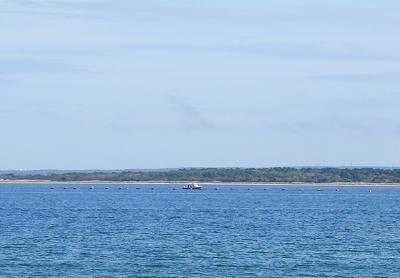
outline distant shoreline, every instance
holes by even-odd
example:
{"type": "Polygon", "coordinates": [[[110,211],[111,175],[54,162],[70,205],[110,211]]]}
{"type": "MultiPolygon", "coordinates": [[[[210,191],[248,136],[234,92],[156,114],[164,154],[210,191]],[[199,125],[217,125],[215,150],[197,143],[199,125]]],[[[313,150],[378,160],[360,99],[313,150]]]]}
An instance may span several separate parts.
{"type": "Polygon", "coordinates": [[[400,169],[356,168],[347,169],[335,168],[305,168],[283,167],[273,167],[271,168],[187,168],[146,171],[126,171],[112,172],[108,171],[100,172],[63,172],[57,173],[47,172],[28,172],[0,173],[0,182],[5,183],[21,183],[28,184],[33,183],[40,184],[44,183],[81,184],[100,184],[104,183],[113,184],[180,184],[195,182],[206,184],[257,185],[266,185],[331,186],[400,186],[400,169]]]}
{"type": "Polygon", "coordinates": [[[371,186],[379,187],[390,186],[396,187],[400,186],[400,183],[374,183],[352,182],[321,183],[311,183],[295,182],[291,183],[285,182],[280,183],[274,182],[228,182],[214,181],[210,182],[190,181],[126,181],[122,182],[112,181],[95,180],[81,181],[62,181],[40,180],[25,180],[21,179],[19,180],[0,180],[0,184],[24,184],[28,185],[33,184],[96,184],[141,184],[145,185],[164,184],[166,185],[171,184],[186,184],[196,182],[205,185],[227,185],[238,186],[242,185],[253,186],[264,186],[268,185],[275,186],[358,186],[362,187],[371,186]]]}

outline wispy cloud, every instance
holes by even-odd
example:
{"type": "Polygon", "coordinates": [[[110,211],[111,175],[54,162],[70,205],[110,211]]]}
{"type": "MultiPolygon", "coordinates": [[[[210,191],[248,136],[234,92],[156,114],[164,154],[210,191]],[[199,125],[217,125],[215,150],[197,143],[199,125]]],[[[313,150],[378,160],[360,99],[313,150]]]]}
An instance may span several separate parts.
{"type": "Polygon", "coordinates": [[[293,132],[300,135],[331,134],[331,133],[338,134],[342,134],[342,136],[351,135],[363,136],[378,135],[380,136],[385,135],[398,137],[400,133],[400,118],[376,115],[365,115],[357,117],[334,115],[329,116],[327,115],[321,115],[321,118],[315,119],[306,118],[302,119],[291,119],[291,121],[282,122],[279,126],[275,124],[272,128],[276,130],[293,132]]]}
{"type": "MultiPolygon", "coordinates": [[[[120,55],[140,52],[145,53],[169,53],[176,54],[183,53],[208,55],[209,54],[235,54],[257,56],[270,60],[305,61],[349,61],[353,62],[372,61],[393,61],[400,60],[400,54],[397,50],[389,49],[375,49],[359,51],[357,46],[350,46],[344,49],[339,49],[334,46],[326,46],[309,43],[298,43],[258,42],[237,42],[233,43],[206,41],[208,42],[198,41],[194,42],[161,40],[157,41],[148,41],[144,40],[135,42],[125,42],[117,44],[70,47],[66,48],[61,46],[57,47],[44,47],[40,49],[25,48],[21,47],[13,49],[7,49],[3,48],[0,52],[5,55],[10,54],[40,55],[87,56],[120,55]]],[[[345,75],[321,75],[317,78],[326,79],[344,79],[345,75]]],[[[363,78],[361,73],[358,78],[363,78]]]]}
{"type": "Polygon", "coordinates": [[[263,10],[240,7],[235,9],[233,5],[221,7],[212,2],[206,5],[198,5],[194,3],[189,3],[173,1],[167,2],[168,1],[118,0],[111,1],[95,0],[82,0],[78,1],[70,0],[6,0],[0,4],[3,8],[0,13],[23,14],[58,16],[79,16],[84,15],[88,18],[94,18],[108,20],[120,20],[139,21],[144,18],[158,21],[167,19],[172,20],[200,19],[205,20],[213,19],[220,20],[222,17],[228,20],[240,18],[250,20],[265,20],[274,16],[275,20],[283,17],[287,19],[293,18],[293,11],[287,10],[272,10],[274,9],[263,10]],[[279,13],[280,17],[276,17],[279,13]]]}
{"type": "Polygon", "coordinates": [[[316,78],[323,80],[334,82],[355,83],[362,83],[385,84],[400,84],[400,73],[379,73],[375,74],[369,73],[361,73],[357,74],[329,74],[316,76],[316,78]]]}
{"type": "Polygon", "coordinates": [[[13,83],[14,81],[12,79],[4,78],[0,76],[0,83],[7,84],[13,83]]]}
{"type": "MultiPolygon", "coordinates": [[[[239,4],[223,5],[209,1],[201,5],[184,1],[124,0],[107,1],[101,0],[6,0],[0,3],[0,13],[16,13],[36,15],[42,19],[47,15],[63,17],[80,17],[84,19],[78,24],[85,24],[91,19],[103,19],[107,21],[124,21],[124,24],[115,26],[116,33],[127,32],[123,37],[116,36],[113,44],[111,39],[102,43],[95,41],[92,46],[82,44],[69,49],[59,49],[61,55],[86,53],[89,55],[112,52],[119,53],[123,52],[127,53],[136,51],[147,52],[161,52],[212,53],[228,53],[262,56],[269,59],[279,59],[308,61],[313,60],[341,60],[354,61],[377,60],[400,60],[398,42],[391,43],[381,42],[386,46],[379,49],[374,49],[362,38],[356,43],[351,39],[346,39],[354,44],[346,45],[346,40],[328,39],[326,44],[313,41],[311,34],[315,23],[309,21],[313,14],[318,12],[330,13],[324,6],[313,1],[302,4],[296,4],[294,0],[284,4],[239,4]],[[188,26],[187,30],[192,29],[199,34],[197,42],[191,34],[182,28],[180,23],[188,26]],[[300,22],[298,31],[306,36],[302,37],[296,35],[296,21],[300,22]],[[131,24],[144,24],[139,27],[133,25],[129,30],[125,29],[127,21],[131,24]],[[239,26],[238,22],[253,22],[243,27],[239,26]],[[227,34],[223,36],[214,33],[227,30],[227,34]],[[165,28],[164,32],[158,33],[152,29],[165,28]],[[145,35],[139,31],[140,27],[148,31],[145,35]],[[160,35],[162,33],[171,34],[171,37],[160,35]],[[136,42],[129,42],[130,38],[136,38],[136,42]],[[293,30],[289,29],[288,25],[293,24],[293,30]],[[266,26],[265,31],[258,26],[266,26]],[[176,28],[177,32],[168,32],[176,28]],[[241,28],[236,32],[232,31],[236,28],[241,28]],[[314,7],[315,12],[307,7],[314,7]],[[210,30],[214,25],[216,31],[210,30]],[[162,24],[150,28],[155,24],[162,24]]],[[[338,13],[353,13],[345,8],[349,5],[343,2],[328,5],[342,7],[329,16],[332,21],[338,13]]],[[[56,52],[43,46],[40,51],[56,52]]],[[[25,50],[18,44],[21,51],[35,51],[31,47],[25,50]]],[[[350,35],[352,29],[343,33],[350,35]]],[[[76,39],[80,34],[72,34],[76,39]]],[[[72,23],[62,20],[69,25],[72,23]]],[[[323,18],[320,23],[324,24],[323,18]]],[[[63,44],[57,45],[62,48],[63,44]]]]}
{"type": "Polygon", "coordinates": [[[81,72],[86,70],[83,68],[62,62],[45,60],[41,60],[25,58],[0,58],[0,74],[4,75],[15,74],[26,74],[49,73],[66,73],[81,72]]]}
{"type": "Polygon", "coordinates": [[[69,9],[63,8],[63,1],[56,1],[42,0],[38,1],[32,0],[4,0],[0,5],[0,14],[21,15],[41,16],[64,17],[84,16],[88,12],[78,8],[69,9]]]}
{"type": "Polygon", "coordinates": [[[400,58],[398,51],[393,52],[387,51],[369,50],[360,51],[357,46],[350,46],[345,49],[339,49],[334,46],[327,46],[315,44],[288,43],[266,42],[222,43],[217,43],[209,42],[205,44],[201,42],[191,43],[177,43],[159,42],[161,43],[145,44],[136,43],[125,47],[126,50],[156,51],[177,52],[222,53],[240,53],[254,55],[262,55],[268,58],[273,58],[293,60],[348,60],[346,61],[356,60],[360,61],[365,60],[391,60],[400,58]]]}
{"type": "Polygon", "coordinates": [[[180,122],[184,128],[193,129],[199,129],[210,128],[214,126],[214,125],[203,113],[199,108],[188,103],[187,99],[186,99],[181,95],[172,94],[168,94],[165,96],[169,104],[173,105],[175,112],[180,116],[180,122]]]}

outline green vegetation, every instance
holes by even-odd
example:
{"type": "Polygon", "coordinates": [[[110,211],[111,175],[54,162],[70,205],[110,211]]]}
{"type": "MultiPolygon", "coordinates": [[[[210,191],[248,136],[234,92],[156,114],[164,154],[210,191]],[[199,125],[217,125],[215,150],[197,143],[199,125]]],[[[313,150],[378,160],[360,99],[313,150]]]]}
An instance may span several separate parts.
{"type": "Polygon", "coordinates": [[[79,172],[26,175],[10,174],[0,176],[0,179],[17,180],[45,180],[65,182],[70,181],[89,181],[94,180],[99,181],[120,182],[139,181],[137,182],[156,181],[162,182],[175,181],[221,182],[252,182],[275,183],[334,183],[338,182],[343,183],[400,183],[400,169],[360,168],[347,169],[345,168],[187,168],[183,169],[152,171],[93,172],[79,172]]]}

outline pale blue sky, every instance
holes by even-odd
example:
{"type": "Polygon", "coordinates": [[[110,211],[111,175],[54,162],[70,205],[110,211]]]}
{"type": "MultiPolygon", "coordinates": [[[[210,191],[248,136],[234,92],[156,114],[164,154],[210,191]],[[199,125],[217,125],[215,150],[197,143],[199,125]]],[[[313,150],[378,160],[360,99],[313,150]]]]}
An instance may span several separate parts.
{"type": "Polygon", "coordinates": [[[396,0],[338,0],[332,1],[310,0],[212,0],[195,1],[127,0],[0,0],[0,169],[62,168],[67,169],[98,168],[149,168],[195,166],[230,166],[251,167],[321,165],[400,166],[400,2],[396,0]]]}

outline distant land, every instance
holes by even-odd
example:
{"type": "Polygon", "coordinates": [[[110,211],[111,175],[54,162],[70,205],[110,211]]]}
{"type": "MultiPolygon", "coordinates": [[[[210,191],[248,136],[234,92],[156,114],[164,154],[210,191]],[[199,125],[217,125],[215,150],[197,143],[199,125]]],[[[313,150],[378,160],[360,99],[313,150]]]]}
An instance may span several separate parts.
{"type": "Polygon", "coordinates": [[[394,167],[379,167],[373,168],[353,167],[349,168],[341,167],[274,167],[270,168],[190,168],[168,169],[141,169],[119,170],[22,170],[0,171],[0,180],[4,182],[20,181],[43,182],[89,182],[93,181],[104,182],[197,182],[246,183],[331,183],[388,184],[400,184],[400,168],[394,167]]]}

